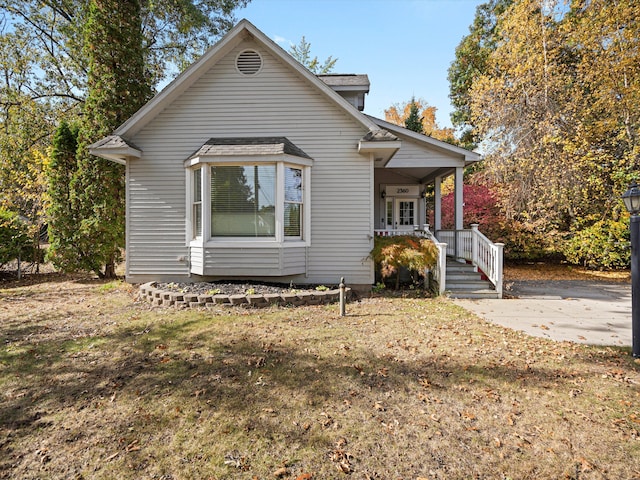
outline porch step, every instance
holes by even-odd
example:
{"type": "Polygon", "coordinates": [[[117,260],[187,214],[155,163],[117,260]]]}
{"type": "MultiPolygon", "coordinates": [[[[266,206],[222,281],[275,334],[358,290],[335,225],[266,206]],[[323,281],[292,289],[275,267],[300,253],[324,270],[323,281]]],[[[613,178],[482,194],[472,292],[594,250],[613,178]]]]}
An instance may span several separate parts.
{"type": "Polygon", "coordinates": [[[477,272],[474,266],[469,264],[448,260],[446,267],[446,279],[445,288],[450,298],[465,298],[469,299],[482,298],[500,298],[492,285],[489,281],[483,279],[481,273],[477,272]]]}
{"type": "Polygon", "coordinates": [[[448,297],[454,299],[498,299],[499,297],[496,291],[492,289],[485,290],[475,290],[467,292],[459,291],[451,291],[448,293],[448,297]]]}

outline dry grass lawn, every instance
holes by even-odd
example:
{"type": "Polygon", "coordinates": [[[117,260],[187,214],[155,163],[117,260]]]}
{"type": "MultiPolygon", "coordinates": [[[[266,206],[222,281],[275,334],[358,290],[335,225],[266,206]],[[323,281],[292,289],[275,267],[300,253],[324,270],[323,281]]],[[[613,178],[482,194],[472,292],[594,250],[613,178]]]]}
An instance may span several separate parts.
{"type": "Polygon", "coordinates": [[[469,479],[640,479],[640,368],[626,350],[549,342],[486,323],[444,299],[372,298],[348,305],[347,317],[339,318],[337,306],[258,310],[232,309],[189,311],[158,309],[134,302],[135,291],[126,284],[52,275],[37,284],[0,286],[0,478],[171,479],[469,479]]]}

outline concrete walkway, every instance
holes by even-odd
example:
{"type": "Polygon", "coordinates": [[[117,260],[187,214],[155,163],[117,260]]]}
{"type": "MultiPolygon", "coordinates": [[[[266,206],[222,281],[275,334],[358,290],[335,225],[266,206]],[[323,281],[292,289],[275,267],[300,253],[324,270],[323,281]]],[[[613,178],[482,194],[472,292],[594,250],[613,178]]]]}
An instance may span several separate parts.
{"type": "Polygon", "coordinates": [[[596,281],[563,281],[514,281],[505,292],[505,296],[513,297],[500,300],[485,299],[477,300],[451,300],[456,304],[491,322],[536,336],[548,338],[559,341],[569,341],[596,345],[631,346],[631,287],[629,283],[612,283],[596,281]]]}

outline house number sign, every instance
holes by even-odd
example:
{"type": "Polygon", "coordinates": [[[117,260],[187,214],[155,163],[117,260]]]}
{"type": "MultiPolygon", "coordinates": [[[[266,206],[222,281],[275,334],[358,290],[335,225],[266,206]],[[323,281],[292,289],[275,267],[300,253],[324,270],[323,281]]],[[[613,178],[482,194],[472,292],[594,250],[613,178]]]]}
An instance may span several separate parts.
{"type": "Polygon", "coordinates": [[[419,197],[419,185],[388,185],[386,188],[386,192],[387,196],[404,196],[419,197]]]}

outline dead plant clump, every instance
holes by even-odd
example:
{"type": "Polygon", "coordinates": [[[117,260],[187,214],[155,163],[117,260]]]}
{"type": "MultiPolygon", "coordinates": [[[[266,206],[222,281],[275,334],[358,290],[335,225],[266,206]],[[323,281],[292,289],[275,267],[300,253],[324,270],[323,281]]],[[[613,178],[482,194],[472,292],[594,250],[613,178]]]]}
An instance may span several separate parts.
{"type": "Polygon", "coordinates": [[[245,479],[361,479],[574,478],[640,478],[640,374],[627,349],[592,347],[535,338],[484,322],[444,299],[370,298],[348,305],[347,317],[339,317],[336,305],[298,308],[194,310],[157,309],[134,301],[136,291],[124,283],[62,277],[46,282],[0,289],[0,405],[0,478],[245,479]]]}

